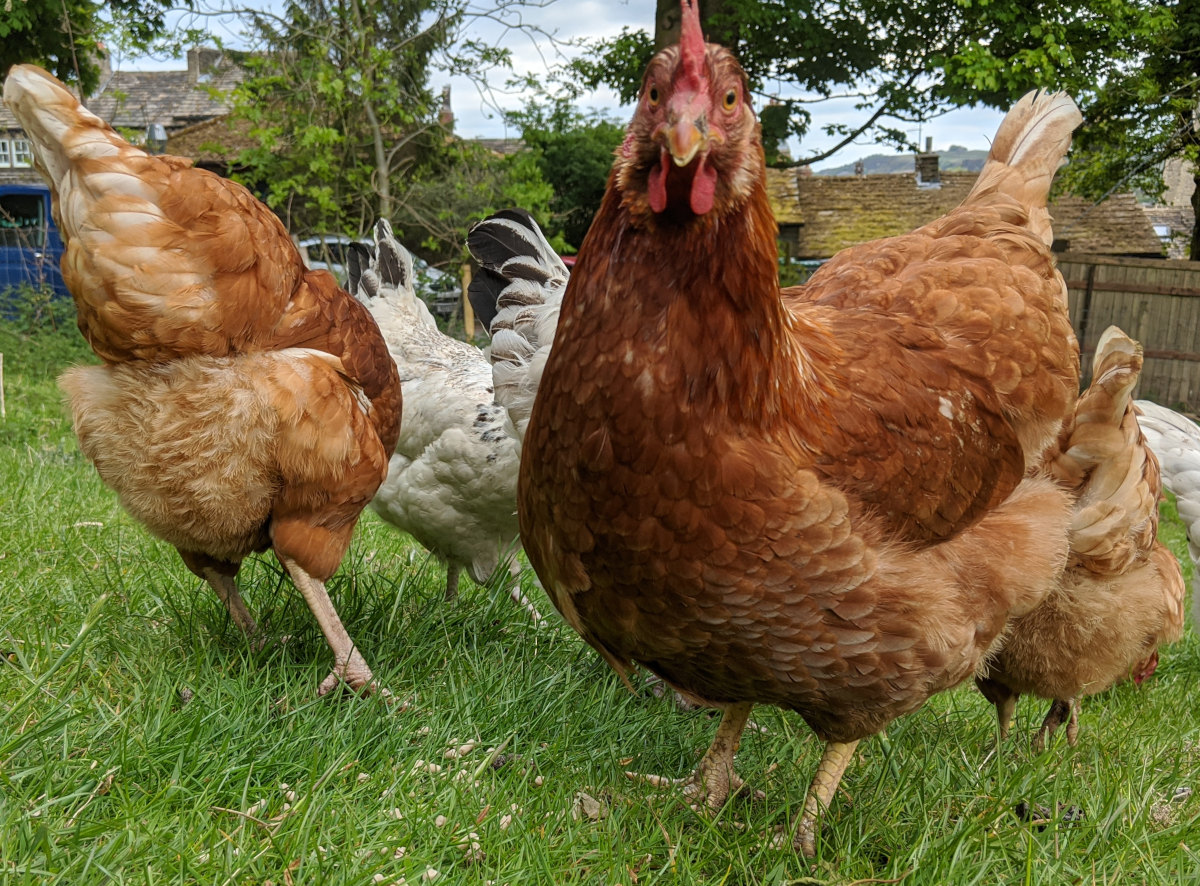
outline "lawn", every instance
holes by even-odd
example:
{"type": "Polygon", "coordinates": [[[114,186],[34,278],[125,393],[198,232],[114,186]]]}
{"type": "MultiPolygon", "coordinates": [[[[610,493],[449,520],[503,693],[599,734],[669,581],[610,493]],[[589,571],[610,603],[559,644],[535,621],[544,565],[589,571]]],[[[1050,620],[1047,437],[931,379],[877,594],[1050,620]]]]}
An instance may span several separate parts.
{"type": "MultiPolygon", "coordinates": [[[[410,540],[368,514],[330,591],[351,633],[382,680],[406,705],[314,695],[332,657],[306,606],[269,556],[248,563],[241,576],[246,595],[277,642],[253,652],[214,595],[184,568],[174,552],[130,521],[77,450],[52,380],[63,365],[89,357],[74,329],[52,330],[43,316],[29,335],[29,322],[0,324],[8,414],[0,429],[0,881],[6,883],[538,884],[1065,883],[1197,883],[1200,872],[1200,738],[1200,643],[1193,632],[1165,651],[1154,679],[1084,700],[1079,747],[1068,749],[1062,734],[1042,756],[1031,752],[1029,739],[1045,711],[1042,702],[1022,700],[1013,737],[997,748],[993,711],[970,686],[945,694],[892,725],[885,740],[865,740],[826,821],[815,863],[769,846],[768,835],[797,811],[821,750],[799,716],[759,707],[738,758],[742,775],[766,792],[766,801],[732,803],[715,819],[697,815],[675,796],[625,779],[623,769],[683,776],[694,766],[717,725],[710,713],[677,711],[670,699],[631,693],[555,615],[539,629],[497,589],[469,588],[454,605],[441,601],[444,571],[410,540]]],[[[1184,536],[1168,505],[1163,531],[1177,554],[1187,557],[1184,536]]],[[[552,608],[527,574],[526,591],[545,612],[552,608]]]]}

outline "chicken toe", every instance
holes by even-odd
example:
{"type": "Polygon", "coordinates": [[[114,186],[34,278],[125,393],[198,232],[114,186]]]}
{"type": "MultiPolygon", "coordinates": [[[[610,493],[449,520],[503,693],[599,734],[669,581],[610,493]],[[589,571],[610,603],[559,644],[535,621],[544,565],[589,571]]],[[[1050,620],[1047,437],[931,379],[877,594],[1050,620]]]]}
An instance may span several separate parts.
{"type": "MultiPolygon", "coordinates": [[[[697,768],[690,776],[681,779],[627,772],[626,776],[632,780],[645,781],[657,787],[679,787],[691,807],[697,811],[715,811],[721,808],[730,796],[746,790],[745,782],[734,772],[734,758],[740,743],[740,738],[753,707],[752,703],[738,703],[726,708],[714,739],[697,768]]],[[[755,790],[755,796],[762,799],[765,795],[755,790]]]]}
{"type": "Polygon", "coordinates": [[[294,560],[276,552],[296,586],[300,590],[334,653],[335,668],[320,684],[318,692],[322,696],[343,682],[354,692],[367,695],[382,691],[375,681],[371,670],[351,639],[334,607],[323,582],[313,577],[294,560]]]}
{"type": "Polygon", "coordinates": [[[318,688],[318,694],[322,696],[344,684],[354,693],[364,695],[380,694],[386,696],[390,694],[375,681],[371,670],[357,649],[352,646],[348,656],[344,659],[339,656],[334,669],[321,683],[318,688]]]}
{"type": "Polygon", "coordinates": [[[1044,748],[1048,739],[1052,738],[1057,729],[1065,722],[1067,726],[1067,738],[1069,746],[1073,747],[1077,744],[1078,728],[1078,716],[1079,704],[1078,699],[1073,698],[1065,700],[1057,699],[1053,701],[1040,729],[1033,740],[1033,747],[1035,751],[1040,753],[1044,748]]]}

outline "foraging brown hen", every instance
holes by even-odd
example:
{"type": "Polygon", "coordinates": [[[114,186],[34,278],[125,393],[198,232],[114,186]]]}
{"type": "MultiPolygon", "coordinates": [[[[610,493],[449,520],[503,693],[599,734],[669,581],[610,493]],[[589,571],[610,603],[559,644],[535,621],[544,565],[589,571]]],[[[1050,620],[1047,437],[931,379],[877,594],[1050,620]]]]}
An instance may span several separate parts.
{"type": "Polygon", "coordinates": [[[1080,398],[1072,421],[1064,427],[1059,447],[1047,455],[1047,470],[1066,488],[1074,490],[1077,504],[1070,529],[1071,559],[1057,586],[1037,608],[1012,622],[1003,645],[975,680],[983,693],[996,706],[1002,738],[1008,733],[1019,694],[1028,693],[1053,701],[1033,744],[1037,750],[1066,721],[1068,744],[1076,744],[1079,696],[1099,693],[1125,677],[1140,683],[1156,668],[1159,645],[1179,639],[1183,628],[1185,587],[1178,560],[1157,538],[1160,467],[1141,432],[1132,394],[1142,367],[1142,347],[1113,326],[1097,342],[1092,383],[1080,398]]]}
{"type": "Polygon", "coordinates": [[[530,560],[563,617],[617,670],[640,662],[685,694],[725,711],[715,739],[690,782],[715,807],[737,783],[732,758],[754,702],[796,710],[827,745],[795,834],[798,849],[813,855],[817,825],[859,740],[973,674],[1012,617],[1031,611],[1055,583],[1066,561],[1070,498],[1048,479],[1026,478],[1072,412],[1078,384],[1078,352],[1067,316],[1065,287],[1053,264],[1045,195],[1081,115],[1066,95],[1028,95],[1005,118],[979,181],[961,208],[915,232],[846,250],[823,267],[803,290],[779,290],[775,225],[765,191],[763,150],[743,71],[729,50],[704,42],[694,4],[683,0],[682,40],[653,58],[601,205],[571,274],[525,439],[518,496],[522,537],[530,560]]]}
{"type": "Polygon", "coordinates": [[[396,444],[401,403],[399,379],[373,318],[324,271],[308,271],[279,220],[239,185],[192,167],[185,158],[152,156],[125,141],[49,74],[31,65],[12,67],[4,84],[4,99],[34,144],[36,164],[52,189],[55,216],[66,244],[62,274],[76,302],[80,330],[104,364],[69,370],[60,381],[70,403],[82,449],[134,518],[178,549],[187,567],[214,587],[240,628],[251,636],[258,630],[234,583],[241,561],[252,552],[273,549],[312,609],[335,655],[335,667],[319,688],[323,693],[345,681],[352,689],[376,689],[373,675],[342,624],[324,586],[347,550],[357,518],[387,474],[388,455],[396,444]]]}

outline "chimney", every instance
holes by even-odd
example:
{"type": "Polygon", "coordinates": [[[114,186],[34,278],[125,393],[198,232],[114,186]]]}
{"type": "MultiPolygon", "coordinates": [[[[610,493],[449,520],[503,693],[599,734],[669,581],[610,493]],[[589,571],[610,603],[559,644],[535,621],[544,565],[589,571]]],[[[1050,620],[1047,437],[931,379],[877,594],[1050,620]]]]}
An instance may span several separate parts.
{"type": "Polygon", "coordinates": [[[915,158],[915,166],[917,183],[918,187],[931,187],[936,188],[940,186],[939,155],[932,150],[932,137],[926,137],[925,152],[917,154],[915,158]]]}
{"type": "Polygon", "coordinates": [[[203,47],[195,47],[188,50],[187,56],[188,66],[188,80],[190,86],[209,81],[218,66],[223,54],[219,49],[203,47]]]}
{"type": "Polygon", "coordinates": [[[447,85],[442,87],[441,96],[441,105],[438,118],[439,124],[448,131],[453,131],[454,125],[454,116],[451,104],[451,87],[447,85]]]}

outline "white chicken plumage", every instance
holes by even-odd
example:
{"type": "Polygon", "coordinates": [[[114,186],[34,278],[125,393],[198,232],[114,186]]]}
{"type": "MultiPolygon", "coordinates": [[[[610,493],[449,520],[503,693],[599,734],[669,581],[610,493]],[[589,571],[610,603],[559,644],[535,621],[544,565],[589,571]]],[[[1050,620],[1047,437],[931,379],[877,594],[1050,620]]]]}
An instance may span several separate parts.
{"type": "MultiPolygon", "coordinates": [[[[1146,400],[1137,400],[1138,422],[1147,443],[1159,462],[1163,486],[1175,496],[1177,511],[1187,531],[1189,549],[1195,576],[1200,576],[1200,426],[1185,416],[1168,408],[1146,400]]],[[[1200,626],[1200,596],[1194,591],[1198,580],[1194,577],[1192,599],[1194,622],[1200,626]]]]}
{"type": "Polygon", "coordinates": [[[350,255],[348,289],[367,307],[379,326],[400,375],[404,399],[400,436],[385,479],[370,506],[387,522],[408,533],[447,564],[446,599],[456,598],[460,571],[464,566],[475,582],[484,585],[502,564],[507,569],[510,596],[537,620],[542,617],[520,589],[517,556],[519,545],[515,500],[519,453],[515,440],[505,431],[506,412],[494,402],[491,367],[480,349],[441,333],[428,309],[414,291],[412,258],[394,237],[389,222],[380,219],[375,228],[376,256],[350,255]]]}

